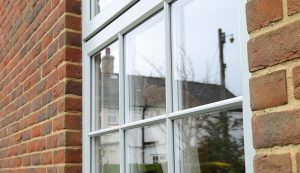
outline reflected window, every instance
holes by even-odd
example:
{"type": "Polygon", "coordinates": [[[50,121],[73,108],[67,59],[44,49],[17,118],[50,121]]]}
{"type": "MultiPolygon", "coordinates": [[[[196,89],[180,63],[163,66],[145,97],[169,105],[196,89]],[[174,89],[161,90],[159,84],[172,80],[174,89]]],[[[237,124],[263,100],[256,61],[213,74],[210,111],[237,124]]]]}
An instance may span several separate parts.
{"type": "Polygon", "coordinates": [[[183,119],[176,120],[175,123],[175,134],[174,132],[176,162],[176,173],[210,173],[214,172],[231,173],[240,173],[245,172],[243,134],[243,121],[242,110],[238,109],[219,113],[211,113],[183,119]]]}
{"type": "Polygon", "coordinates": [[[130,32],[125,37],[125,47],[126,69],[126,78],[128,82],[128,88],[126,91],[128,94],[129,110],[129,114],[126,118],[126,122],[130,122],[165,114],[165,47],[164,49],[165,42],[163,13],[160,12],[130,32]]]}
{"type": "Polygon", "coordinates": [[[241,77],[239,44],[239,31],[238,4],[236,0],[221,1],[217,0],[180,0],[172,4],[172,48],[174,83],[174,94],[178,96],[178,100],[175,101],[179,110],[198,106],[234,97],[241,96],[241,77]]]}
{"type": "Polygon", "coordinates": [[[96,114],[95,121],[96,129],[101,129],[110,127],[118,125],[119,113],[119,51],[118,42],[115,42],[101,51],[95,55],[95,75],[96,79],[95,82],[96,105],[95,103],[96,109],[96,114]]]}
{"type": "Polygon", "coordinates": [[[167,153],[166,128],[165,124],[153,124],[155,125],[147,126],[143,127],[126,131],[126,164],[128,173],[134,173],[139,172],[144,173],[148,172],[155,173],[167,173],[167,161],[163,159],[159,160],[159,156],[167,157],[167,153]]]}

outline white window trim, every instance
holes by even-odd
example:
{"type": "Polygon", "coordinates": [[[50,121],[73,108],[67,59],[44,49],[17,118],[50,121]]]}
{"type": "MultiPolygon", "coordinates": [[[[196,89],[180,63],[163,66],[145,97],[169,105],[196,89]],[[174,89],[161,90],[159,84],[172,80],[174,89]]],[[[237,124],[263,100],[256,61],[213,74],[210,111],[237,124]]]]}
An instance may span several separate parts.
{"type": "Polygon", "coordinates": [[[89,20],[85,20],[84,24],[85,28],[82,33],[82,37],[84,41],[88,40],[90,38],[98,32],[108,24],[116,18],[123,12],[129,8],[131,6],[139,0],[122,0],[114,2],[107,7],[104,11],[98,14],[95,14],[95,8],[88,8],[94,6],[94,0],[86,0],[82,2],[86,5],[83,5],[84,18],[89,20]]]}
{"type": "MultiPolygon", "coordinates": [[[[245,27],[246,23],[245,8],[247,0],[243,0],[239,1],[240,19],[240,27],[242,67],[242,74],[243,96],[185,110],[174,113],[172,113],[172,91],[167,88],[166,99],[167,106],[166,115],[155,117],[148,119],[126,124],[124,118],[120,116],[120,126],[91,132],[90,130],[92,109],[91,111],[93,94],[91,92],[91,77],[92,73],[91,66],[93,62],[91,57],[98,51],[103,49],[115,40],[119,39],[120,49],[120,64],[126,64],[124,63],[123,38],[124,34],[155,13],[164,8],[165,18],[165,27],[167,32],[170,28],[170,2],[173,0],[141,0],[136,4],[101,30],[101,34],[97,34],[90,38],[89,37],[98,31],[97,29],[101,28],[101,24],[91,27],[90,12],[90,1],[83,1],[83,10],[89,13],[83,13],[82,17],[83,31],[83,44],[82,59],[83,81],[83,133],[82,137],[83,149],[83,172],[87,173],[92,172],[91,167],[91,160],[94,160],[94,154],[91,150],[91,137],[119,131],[120,139],[120,172],[125,172],[125,130],[139,127],[156,122],[166,121],[168,133],[168,141],[173,141],[173,120],[179,118],[186,116],[186,113],[199,113],[218,108],[222,110],[224,105],[228,105],[232,104],[233,107],[243,104],[244,139],[245,151],[245,157],[246,173],[253,173],[253,159],[255,152],[252,141],[251,118],[252,113],[250,107],[249,82],[250,74],[248,70],[247,47],[248,34],[245,27]]],[[[167,71],[170,71],[166,75],[166,87],[171,89],[172,81],[172,74],[170,73],[171,65],[171,47],[170,42],[172,33],[166,32],[166,57],[167,71]]],[[[168,173],[174,173],[174,151],[173,144],[168,142],[168,173]]],[[[125,98],[125,82],[124,75],[120,75],[120,98],[125,98]]],[[[125,100],[120,99],[120,115],[125,112],[125,100]]],[[[120,74],[124,73],[124,67],[120,65],[120,74]]]]}

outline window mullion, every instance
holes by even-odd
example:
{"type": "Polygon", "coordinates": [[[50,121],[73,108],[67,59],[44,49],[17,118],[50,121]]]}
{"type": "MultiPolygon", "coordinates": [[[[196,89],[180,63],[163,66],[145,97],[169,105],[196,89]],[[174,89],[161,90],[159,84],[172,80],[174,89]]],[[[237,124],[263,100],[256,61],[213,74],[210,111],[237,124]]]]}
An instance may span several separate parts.
{"type": "MultiPolygon", "coordinates": [[[[124,40],[123,35],[119,34],[118,36],[119,42],[119,50],[120,48],[119,59],[119,83],[119,107],[120,111],[119,112],[119,122],[120,126],[124,124],[125,122],[125,108],[126,110],[125,103],[125,68],[124,49],[124,40]]],[[[126,164],[125,160],[125,132],[124,130],[120,128],[119,131],[119,140],[120,144],[119,147],[120,153],[119,151],[120,163],[120,173],[125,173],[125,168],[126,164]]]]}
{"type": "MultiPolygon", "coordinates": [[[[91,85],[92,92],[91,99],[91,109],[92,107],[91,114],[91,130],[92,132],[96,130],[96,72],[96,62],[95,57],[92,57],[91,66],[91,74],[92,78],[91,85]]],[[[91,170],[92,173],[96,173],[96,159],[97,161],[96,154],[96,142],[95,138],[92,138],[91,141],[92,141],[91,148],[92,159],[91,159],[93,163],[90,165],[92,165],[91,170]]]]}
{"type": "Polygon", "coordinates": [[[91,109],[92,107],[91,114],[91,120],[92,124],[91,127],[91,131],[95,131],[96,129],[96,123],[95,125],[96,119],[96,103],[95,105],[96,99],[96,91],[95,86],[96,88],[96,81],[95,83],[96,78],[95,69],[95,57],[92,57],[92,62],[91,67],[92,65],[91,72],[92,79],[91,83],[92,87],[91,86],[92,91],[90,92],[92,92],[91,99],[92,100],[91,103],[91,109]]]}
{"type": "Polygon", "coordinates": [[[164,2],[164,6],[165,24],[165,39],[166,46],[165,44],[166,49],[165,51],[166,57],[166,109],[167,117],[166,121],[167,129],[167,142],[168,156],[167,154],[168,160],[168,172],[170,173],[174,173],[174,144],[173,133],[174,131],[173,124],[172,120],[168,118],[169,114],[173,112],[173,108],[172,85],[172,69],[171,48],[171,16],[170,5],[166,2],[164,2]]]}

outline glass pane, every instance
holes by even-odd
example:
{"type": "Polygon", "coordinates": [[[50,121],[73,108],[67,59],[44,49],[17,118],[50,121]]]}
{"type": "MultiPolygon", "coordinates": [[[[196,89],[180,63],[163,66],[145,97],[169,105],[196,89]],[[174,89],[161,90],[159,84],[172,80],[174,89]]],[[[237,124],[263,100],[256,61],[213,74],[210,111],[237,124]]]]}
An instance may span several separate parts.
{"type": "Polygon", "coordinates": [[[165,114],[165,43],[163,13],[161,12],[144,23],[133,30],[125,36],[125,45],[126,67],[126,78],[128,82],[128,89],[126,92],[130,95],[128,96],[129,102],[129,117],[126,118],[126,122],[130,122],[155,116],[165,114]]]}
{"type": "Polygon", "coordinates": [[[175,2],[172,6],[172,44],[174,84],[174,91],[178,98],[177,104],[180,110],[210,103],[234,97],[241,95],[241,72],[239,52],[240,47],[238,8],[238,2],[234,0],[218,1],[220,0],[181,0],[175,2]]]}
{"type": "Polygon", "coordinates": [[[115,42],[101,51],[95,56],[96,64],[95,72],[96,76],[96,119],[95,117],[96,125],[96,129],[101,129],[110,127],[118,125],[119,121],[119,55],[118,42],[115,42]]]}
{"type": "Polygon", "coordinates": [[[224,112],[207,114],[178,120],[175,121],[175,131],[174,135],[175,145],[175,154],[176,162],[175,166],[176,173],[245,173],[243,138],[243,117],[241,109],[224,112]]]}
{"type": "Polygon", "coordinates": [[[120,162],[119,161],[119,133],[117,132],[118,133],[114,133],[97,137],[96,138],[96,172],[99,173],[119,173],[120,162]]]}
{"type": "Polygon", "coordinates": [[[118,0],[94,0],[95,2],[95,15],[96,15],[101,12],[106,8],[112,4],[114,2],[118,0]]]}
{"type": "Polygon", "coordinates": [[[127,171],[125,172],[132,173],[167,173],[167,153],[166,128],[165,124],[157,124],[155,125],[147,126],[140,128],[130,130],[126,131],[126,157],[127,171]]]}

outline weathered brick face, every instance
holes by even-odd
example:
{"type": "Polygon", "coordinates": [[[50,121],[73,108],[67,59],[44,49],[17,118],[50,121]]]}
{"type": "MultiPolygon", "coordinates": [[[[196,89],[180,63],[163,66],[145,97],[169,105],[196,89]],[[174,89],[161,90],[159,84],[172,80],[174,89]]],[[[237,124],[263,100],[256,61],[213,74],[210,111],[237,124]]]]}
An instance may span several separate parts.
{"type": "Polygon", "coordinates": [[[288,0],[287,4],[288,2],[288,14],[291,15],[295,13],[300,12],[300,1],[298,0],[288,0]]]}
{"type": "Polygon", "coordinates": [[[18,1],[1,1],[0,12],[0,114],[0,173],[9,173],[45,172],[50,173],[76,173],[81,172],[81,70],[81,0],[20,0],[18,1]]]}
{"type": "Polygon", "coordinates": [[[286,76],[286,70],[281,70],[279,71],[273,72],[266,75],[258,76],[260,77],[252,78],[250,81],[250,88],[251,106],[252,110],[259,110],[276,106],[282,105],[287,103],[287,99],[286,76]]]}
{"type": "Polygon", "coordinates": [[[247,4],[247,18],[248,30],[251,31],[256,30],[271,24],[273,22],[277,21],[283,17],[282,6],[282,0],[250,0],[247,4]]]}
{"type": "Polygon", "coordinates": [[[291,158],[290,154],[272,154],[270,155],[257,155],[254,160],[254,172],[257,173],[292,173],[291,162],[291,158]]]}
{"type": "Polygon", "coordinates": [[[253,113],[252,122],[253,140],[253,144],[256,149],[256,155],[254,159],[254,173],[280,172],[285,173],[296,173],[300,172],[299,152],[300,150],[300,111],[299,107],[300,103],[300,36],[300,0],[249,0],[247,3],[247,10],[248,29],[250,36],[248,47],[249,69],[252,74],[250,81],[251,106],[253,113]]]}

